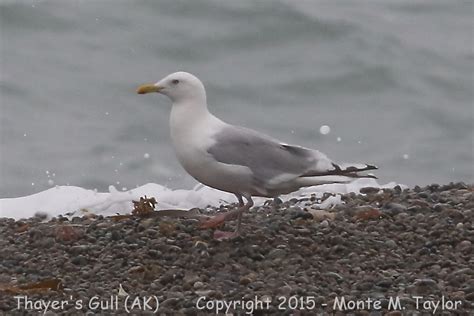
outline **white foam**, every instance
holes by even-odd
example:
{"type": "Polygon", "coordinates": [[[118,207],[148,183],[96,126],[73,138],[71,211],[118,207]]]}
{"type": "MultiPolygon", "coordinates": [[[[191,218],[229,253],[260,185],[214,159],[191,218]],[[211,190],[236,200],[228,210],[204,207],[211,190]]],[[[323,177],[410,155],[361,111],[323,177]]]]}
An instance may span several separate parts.
{"type": "MultiPolygon", "coordinates": [[[[129,214],[133,208],[132,201],[144,196],[153,197],[158,201],[156,209],[190,209],[196,207],[202,208],[237,202],[233,194],[213,189],[199,184],[190,190],[179,189],[175,191],[158,184],[149,183],[137,188],[126,191],[119,191],[113,186],[109,186],[109,192],[98,193],[97,191],[74,186],[58,186],[32,195],[21,197],[0,199],[0,217],[4,217],[17,219],[33,217],[36,213],[42,213],[50,217],[61,215],[82,216],[82,209],[100,215],[129,214]]],[[[352,192],[359,193],[362,187],[392,188],[398,184],[392,182],[381,186],[373,179],[358,179],[350,184],[330,184],[304,188],[288,195],[282,196],[282,200],[287,200],[291,198],[308,196],[314,194],[320,198],[325,192],[336,193],[336,195],[325,200],[320,204],[320,208],[329,208],[342,202],[339,194],[344,194],[352,192]]],[[[255,204],[259,205],[263,204],[266,198],[254,198],[255,204]]]]}
{"type": "Polygon", "coordinates": [[[320,133],[324,135],[326,135],[331,132],[329,131],[331,130],[329,126],[327,125],[322,125],[320,128],[320,133]]]}

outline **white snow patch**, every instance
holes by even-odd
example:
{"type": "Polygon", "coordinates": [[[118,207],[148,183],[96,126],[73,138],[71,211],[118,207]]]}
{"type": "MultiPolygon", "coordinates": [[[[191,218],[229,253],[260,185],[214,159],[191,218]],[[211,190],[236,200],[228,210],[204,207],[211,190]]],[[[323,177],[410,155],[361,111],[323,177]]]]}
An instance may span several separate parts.
{"type": "MultiPolygon", "coordinates": [[[[153,197],[157,200],[156,209],[190,209],[195,207],[202,208],[224,204],[236,203],[236,199],[233,194],[221,191],[199,184],[190,190],[179,189],[173,190],[158,184],[150,183],[127,191],[119,191],[113,186],[109,186],[109,192],[99,192],[74,186],[57,186],[32,195],[21,197],[0,199],[0,217],[19,219],[32,217],[38,213],[47,214],[49,218],[61,215],[82,216],[82,210],[105,216],[130,213],[133,208],[132,201],[144,196],[153,197]]],[[[362,187],[392,188],[398,184],[393,182],[380,186],[375,179],[366,179],[362,178],[348,184],[329,184],[304,188],[290,194],[281,196],[281,200],[288,200],[292,198],[299,198],[313,194],[320,198],[326,192],[337,194],[323,201],[318,207],[329,208],[342,203],[340,195],[352,192],[359,193],[362,187]]],[[[254,201],[256,205],[262,205],[267,198],[255,197],[254,201]]]]}

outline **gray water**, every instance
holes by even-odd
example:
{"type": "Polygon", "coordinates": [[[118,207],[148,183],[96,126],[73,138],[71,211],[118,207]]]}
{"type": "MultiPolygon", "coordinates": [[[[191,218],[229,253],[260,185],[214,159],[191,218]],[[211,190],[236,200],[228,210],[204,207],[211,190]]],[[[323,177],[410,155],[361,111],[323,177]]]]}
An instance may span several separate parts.
{"type": "Polygon", "coordinates": [[[155,82],[171,72],[183,70],[196,74],[206,85],[211,111],[228,122],[256,129],[287,142],[319,149],[336,161],[369,162],[379,165],[380,184],[392,181],[409,185],[474,180],[473,127],[473,1],[332,1],[177,1],[92,1],[0,1],[1,66],[0,89],[1,102],[0,115],[0,197],[13,197],[35,193],[56,185],[74,185],[105,191],[111,183],[120,190],[151,182],[163,184],[173,188],[191,188],[195,181],[184,172],[175,158],[169,139],[168,122],[170,103],[165,97],[157,95],[135,95],[135,88],[142,83],[155,82]],[[320,125],[329,125],[332,132],[323,136],[319,131],[320,125]]]}

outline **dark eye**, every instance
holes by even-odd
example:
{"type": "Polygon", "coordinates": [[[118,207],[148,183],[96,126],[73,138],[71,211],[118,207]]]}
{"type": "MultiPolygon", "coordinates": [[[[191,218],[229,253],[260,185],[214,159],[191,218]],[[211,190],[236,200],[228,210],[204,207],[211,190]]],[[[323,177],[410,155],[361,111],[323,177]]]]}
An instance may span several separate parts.
{"type": "Polygon", "coordinates": [[[172,84],[176,85],[180,82],[179,81],[178,79],[174,79],[173,81],[172,79],[172,84]]]}

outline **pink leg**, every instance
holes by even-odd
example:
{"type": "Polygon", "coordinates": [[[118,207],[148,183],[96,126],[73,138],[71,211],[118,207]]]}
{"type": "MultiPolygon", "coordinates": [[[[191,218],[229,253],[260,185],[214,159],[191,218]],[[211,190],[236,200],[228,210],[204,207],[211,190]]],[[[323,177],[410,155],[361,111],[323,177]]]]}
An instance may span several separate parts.
{"type": "Polygon", "coordinates": [[[234,210],[223,213],[218,214],[209,219],[204,221],[200,223],[199,227],[202,228],[214,228],[222,225],[225,221],[230,220],[237,218],[238,214],[239,213],[240,213],[241,208],[239,208],[234,210]]]}
{"type": "Polygon", "coordinates": [[[241,225],[242,213],[250,209],[254,204],[252,199],[250,195],[246,196],[247,202],[245,205],[241,195],[236,195],[239,201],[239,208],[225,213],[219,214],[206,221],[201,223],[199,227],[202,228],[214,228],[222,225],[225,221],[230,220],[237,218],[238,221],[236,229],[234,232],[228,232],[217,230],[214,233],[214,238],[219,240],[226,239],[231,239],[236,237],[240,235],[241,225]]]}

